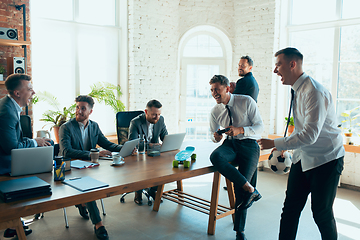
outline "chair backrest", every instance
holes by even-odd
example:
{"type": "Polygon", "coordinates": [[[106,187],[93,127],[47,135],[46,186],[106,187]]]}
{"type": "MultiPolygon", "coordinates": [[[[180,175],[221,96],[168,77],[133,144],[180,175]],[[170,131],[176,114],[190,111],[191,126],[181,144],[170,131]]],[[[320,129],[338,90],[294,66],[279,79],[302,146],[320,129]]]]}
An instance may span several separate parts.
{"type": "Polygon", "coordinates": [[[31,120],[30,116],[26,115],[20,115],[20,124],[22,129],[23,137],[27,137],[32,139],[33,137],[32,127],[31,124],[31,120]]]}
{"type": "Polygon", "coordinates": [[[122,144],[128,140],[128,138],[129,126],[132,119],[141,114],[145,112],[143,111],[126,111],[122,112],[118,112],[116,115],[116,122],[117,130],[118,144],[122,144]]]}

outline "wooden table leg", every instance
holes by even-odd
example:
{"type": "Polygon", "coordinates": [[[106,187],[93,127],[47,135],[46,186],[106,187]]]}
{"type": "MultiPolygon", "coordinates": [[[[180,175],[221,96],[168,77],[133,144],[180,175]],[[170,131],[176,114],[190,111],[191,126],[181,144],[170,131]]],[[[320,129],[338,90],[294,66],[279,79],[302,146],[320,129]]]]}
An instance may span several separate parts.
{"type": "Polygon", "coordinates": [[[218,204],[218,200],[220,184],[220,173],[216,171],[215,173],[214,171],[213,182],[212,191],[210,207],[209,219],[208,228],[208,234],[210,235],[214,235],[215,231],[216,221],[217,212],[218,204]]]}
{"type": "Polygon", "coordinates": [[[26,236],[23,227],[23,225],[20,218],[19,218],[17,219],[16,219],[5,222],[0,223],[0,229],[11,228],[15,228],[19,240],[26,240],[26,236]]]}
{"type": "Polygon", "coordinates": [[[156,194],[154,203],[153,210],[154,211],[158,212],[160,205],[161,201],[161,197],[164,189],[164,183],[163,185],[159,185],[157,189],[157,193],[156,194]]]}
{"type": "MultiPolygon", "coordinates": [[[[231,209],[235,209],[235,198],[233,184],[231,181],[226,178],[225,177],[226,181],[227,189],[229,201],[230,207],[231,209]]],[[[232,214],[233,223],[235,220],[235,214],[236,213],[232,214]]]]}

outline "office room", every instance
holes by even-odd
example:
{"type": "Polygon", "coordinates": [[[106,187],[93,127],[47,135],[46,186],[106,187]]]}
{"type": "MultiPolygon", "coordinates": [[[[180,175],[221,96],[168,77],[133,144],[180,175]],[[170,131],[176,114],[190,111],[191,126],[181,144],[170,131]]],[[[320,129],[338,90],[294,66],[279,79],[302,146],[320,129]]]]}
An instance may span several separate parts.
{"type": "MultiPolygon", "coordinates": [[[[329,202],[334,216],[315,221],[312,210],[313,192],[304,197],[305,205],[299,218],[296,239],[303,240],[331,239],[327,233],[333,231],[339,240],[360,239],[360,151],[360,85],[356,79],[360,69],[360,17],[358,0],[83,0],[2,0],[0,4],[0,100],[10,96],[5,80],[13,73],[27,74],[34,93],[20,106],[30,122],[29,132],[22,126],[22,133],[33,139],[51,139],[56,146],[64,134],[59,125],[75,117],[79,102],[83,104],[86,98],[75,100],[79,95],[91,95],[95,102],[89,111],[92,126],[98,125],[103,135],[116,147],[120,142],[117,112],[142,111],[145,118],[155,107],[159,121],[166,126],[166,135],[186,133],[180,151],[191,145],[195,148],[196,159],[177,165],[174,156],[178,151],[159,152],[160,156],[151,156],[138,152],[124,158],[121,164],[99,159],[100,166],[83,170],[75,169],[65,172],[65,180],[85,174],[110,185],[83,193],[54,179],[55,172],[35,174],[51,185],[52,195],[6,203],[0,199],[0,239],[243,239],[270,240],[279,238],[280,229],[285,229],[286,213],[282,215],[291,163],[303,167],[299,174],[305,178],[310,170],[336,161],[340,167],[334,181],[335,197],[323,197],[320,201],[329,202]],[[213,151],[228,141],[236,151],[234,142],[250,139],[257,149],[255,175],[245,180],[251,190],[234,186],[251,202],[235,199],[233,186],[230,180],[226,181],[215,160],[210,158],[213,151]],[[222,135],[215,132],[233,124],[221,124],[214,115],[217,106],[221,106],[224,114],[231,99],[240,99],[245,108],[244,119],[259,119],[256,123],[228,129],[222,135]],[[296,90],[294,101],[290,91],[298,87],[297,79],[312,82],[321,93],[329,101],[322,105],[315,99],[313,105],[307,103],[296,90]],[[328,143],[320,142],[326,137],[334,146],[337,138],[337,150],[322,164],[306,168],[300,164],[302,155],[312,146],[312,154],[324,156],[328,143]],[[96,201],[102,227],[108,232],[99,233],[98,222],[86,213],[85,200],[96,201]],[[244,90],[239,80],[250,74],[258,89],[255,97],[250,94],[237,92],[238,88],[244,90]],[[307,111],[299,108],[309,106],[326,106],[327,115],[316,107],[316,117],[302,119],[300,115],[307,111]],[[286,165],[270,157],[272,147],[287,151],[286,165]],[[287,52],[278,51],[290,47],[289,73],[281,68],[281,60],[288,59],[287,52]],[[235,215],[247,208],[246,224],[236,224],[235,215]],[[306,121],[320,130],[313,134],[313,141],[308,140],[306,121]],[[334,219],[331,230],[319,222],[334,219]],[[171,189],[183,190],[187,195],[177,195],[171,189]],[[25,233],[15,236],[23,228],[25,233]],[[123,193],[129,194],[120,200],[123,193]],[[296,128],[290,133],[293,124],[296,128]]],[[[0,177],[0,182],[29,176],[10,177],[5,171],[0,177]]],[[[1,125],[0,161],[3,157],[4,129],[1,125]]],[[[328,185],[322,177],[319,190],[328,185]]],[[[5,117],[0,107],[0,126],[5,117]]],[[[148,126],[157,125],[146,117],[148,126]]],[[[38,147],[51,141],[40,141],[38,147]]],[[[60,155],[66,152],[60,145],[60,155]]],[[[233,119],[239,119],[233,111],[233,119]]],[[[160,143],[164,140],[160,133],[160,143]]]]}

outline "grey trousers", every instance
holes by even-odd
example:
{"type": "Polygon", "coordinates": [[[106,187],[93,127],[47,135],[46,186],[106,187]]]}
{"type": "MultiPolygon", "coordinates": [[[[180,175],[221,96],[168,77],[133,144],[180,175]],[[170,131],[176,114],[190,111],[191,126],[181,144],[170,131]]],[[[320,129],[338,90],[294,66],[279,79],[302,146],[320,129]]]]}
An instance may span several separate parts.
{"type": "Polygon", "coordinates": [[[87,211],[88,209],[89,215],[91,220],[94,225],[100,222],[103,219],[101,219],[99,210],[97,206],[96,201],[94,201],[86,203],[87,211]]]}

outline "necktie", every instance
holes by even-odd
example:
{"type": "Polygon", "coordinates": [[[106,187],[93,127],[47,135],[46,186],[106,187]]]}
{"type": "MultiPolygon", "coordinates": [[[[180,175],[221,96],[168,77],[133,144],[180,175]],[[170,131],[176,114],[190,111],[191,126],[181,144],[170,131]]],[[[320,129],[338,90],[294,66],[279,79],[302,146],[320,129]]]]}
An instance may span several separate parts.
{"type": "Polygon", "coordinates": [[[289,112],[287,122],[285,131],[284,136],[285,138],[287,133],[289,123],[290,121],[291,112],[294,99],[294,91],[295,90],[291,89],[291,99],[289,112]]]}
{"type": "Polygon", "coordinates": [[[228,113],[230,120],[230,125],[231,127],[233,123],[232,122],[232,115],[230,109],[228,105],[225,106],[228,112],[228,113]]]}

